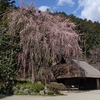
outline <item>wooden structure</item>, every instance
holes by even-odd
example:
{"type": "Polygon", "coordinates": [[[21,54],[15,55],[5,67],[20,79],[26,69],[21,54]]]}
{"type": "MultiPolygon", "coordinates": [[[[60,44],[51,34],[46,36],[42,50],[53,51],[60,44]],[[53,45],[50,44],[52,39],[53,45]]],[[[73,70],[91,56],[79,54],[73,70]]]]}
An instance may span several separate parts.
{"type": "Polygon", "coordinates": [[[85,90],[96,89],[100,89],[100,71],[90,65],[86,62],[81,60],[82,61],[72,59],[70,60],[67,59],[67,61],[63,61],[63,63],[59,63],[54,66],[52,70],[53,70],[54,75],[56,78],[57,82],[62,83],[69,89],[69,88],[73,88],[73,87],[71,87],[73,84],[74,88],[76,88],[76,89],[78,88],[80,90],[85,90]]]}

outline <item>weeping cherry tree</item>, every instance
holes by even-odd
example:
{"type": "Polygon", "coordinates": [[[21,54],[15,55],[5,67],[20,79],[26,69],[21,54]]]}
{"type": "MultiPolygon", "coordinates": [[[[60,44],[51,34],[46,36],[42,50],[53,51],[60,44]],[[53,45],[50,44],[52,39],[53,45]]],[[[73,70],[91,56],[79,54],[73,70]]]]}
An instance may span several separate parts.
{"type": "Polygon", "coordinates": [[[19,51],[17,59],[18,59],[18,66],[21,71],[21,75],[25,78],[26,77],[31,77],[32,79],[33,84],[37,77],[37,70],[42,67],[48,67],[58,62],[62,56],[75,56],[79,55],[80,51],[80,48],[78,43],[79,41],[79,37],[77,33],[75,32],[74,27],[75,29],[75,24],[70,22],[69,19],[62,18],[62,16],[60,15],[54,15],[51,13],[46,12],[42,12],[39,10],[31,6],[25,6],[15,10],[11,13],[9,15],[10,22],[9,23],[9,31],[12,37],[16,35],[16,34],[19,35],[20,39],[19,41],[20,43],[20,51],[19,51]]]}

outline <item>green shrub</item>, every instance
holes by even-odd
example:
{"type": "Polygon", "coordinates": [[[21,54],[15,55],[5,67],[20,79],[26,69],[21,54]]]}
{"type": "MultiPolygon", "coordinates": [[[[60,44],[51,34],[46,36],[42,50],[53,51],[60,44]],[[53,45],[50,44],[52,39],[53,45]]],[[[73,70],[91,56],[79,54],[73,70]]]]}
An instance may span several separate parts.
{"type": "Polygon", "coordinates": [[[22,94],[20,95],[24,94],[27,95],[27,94],[32,95],[36,94],[35,95],[40,93],[40,91],[44,91],[44,94],[49,95],[59,94],[59,91],[65,89],[66,88],[62,83],[52,82],[51,83],[44,86],[45,85],[40,82],[35,82],[34,84],[27,82],[25,83],[18,83],[15,87],[14,85],[13,90],[14,94],[22,94]],[[46,87],[48,88],[45,88],[46,87]]]}
{"type": "Polygon", "coordinates": [[[42,82],[38,82],[33,84],[33,88],[35,92],[39,92],[44,89],[44,84],[40,83],[42,82]]]}
{"type": "Polygon", "coordinates": [[[29,83],[24,83],[20,84],[21,83],[17,84],[14,88],[13,86],[13,90],[14,94],[31,94],[32,91],[33,93],[33,84],[29,83]]]}
{"type": "Polygon", "coordinates": [[[47,94],[50,95],[54,95],[55,94],[54,91],[50,90],[49,90],[47,94]]]}
{"type": "Polygon", "coordinates": [[[37,82],[33,84],[28,82],[24,83],[19,83],[14,87],[13,88],[14,94],[36,94],[40,92],[40,91],[44,89],[44,85],[40,82],[37,82]]]}
{"type": "Polygon", "coordinates": [[[13,89],[12,91],[13,85],[14,84],[7,82],[5,83],[0,83],[0,94],[3,94],[8,95],[13,94],[13,89]]]}
{"type": "Polygon", "coordinates": [[[58,94],[60,90],[62,90],[66,88],[66,86],[61,83],[53,82],[51,82],[48,86],[48,88],[58,94]]]}
{"type": "Polygon", "coordinates": [[[32,89],[33,88],[33,84],[31,83],[23,83],[25,84],[20,84],[20,88],[23,89],[27,89],[25,88],[32,89]]]}

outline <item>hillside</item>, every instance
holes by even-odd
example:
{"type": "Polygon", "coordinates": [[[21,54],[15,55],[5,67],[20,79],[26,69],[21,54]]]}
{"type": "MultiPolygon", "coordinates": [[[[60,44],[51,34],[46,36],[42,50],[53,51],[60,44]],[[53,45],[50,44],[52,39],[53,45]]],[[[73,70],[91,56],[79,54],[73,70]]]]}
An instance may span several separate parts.
{"type": "Polygon", "coordinates": [[[63,12],[57,12],[53,14],[59,15],[61,15],[65,18],[71,19],[70,20],[71,22],[75,23],[76,27],[75,28],[81,39],[81,42],[79,43],[81,48],[82,48],[82,54],[80,59],[84,59],[85,60],[89,63],[93,65],[95,67],[100,70],[100,54],[99,56],[100,52],[100,23],[95,21],[95,22],[90,21],[92,20],[82,19],[77,17],[72,14],[70,15],[68,15],[63,12]]]}

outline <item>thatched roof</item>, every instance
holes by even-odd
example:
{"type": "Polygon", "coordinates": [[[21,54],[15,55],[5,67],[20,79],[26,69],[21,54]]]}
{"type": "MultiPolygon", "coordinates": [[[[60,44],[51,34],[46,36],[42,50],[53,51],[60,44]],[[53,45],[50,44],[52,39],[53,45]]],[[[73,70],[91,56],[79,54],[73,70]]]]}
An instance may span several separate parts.
{"type": "Polygon", "coordinates": [[[100,71],[99,71],[95,68],[90,65],[86,62],[85,61],[73,60],[69,60],[67,59],[66,63],[60,64],[55,65],[52,69],[53,72],[56,79],[63,78],[68,78],[83,77],[98,78],[100,78],[100,71]]]}
{"type": "Polygon", "coordinates": [[[85,72],[85,77],[96,78],[100,78],[100,71],[95,68],[87,63],[88,62],[82,61],[72,60],[79,65],[85,72]]]}

